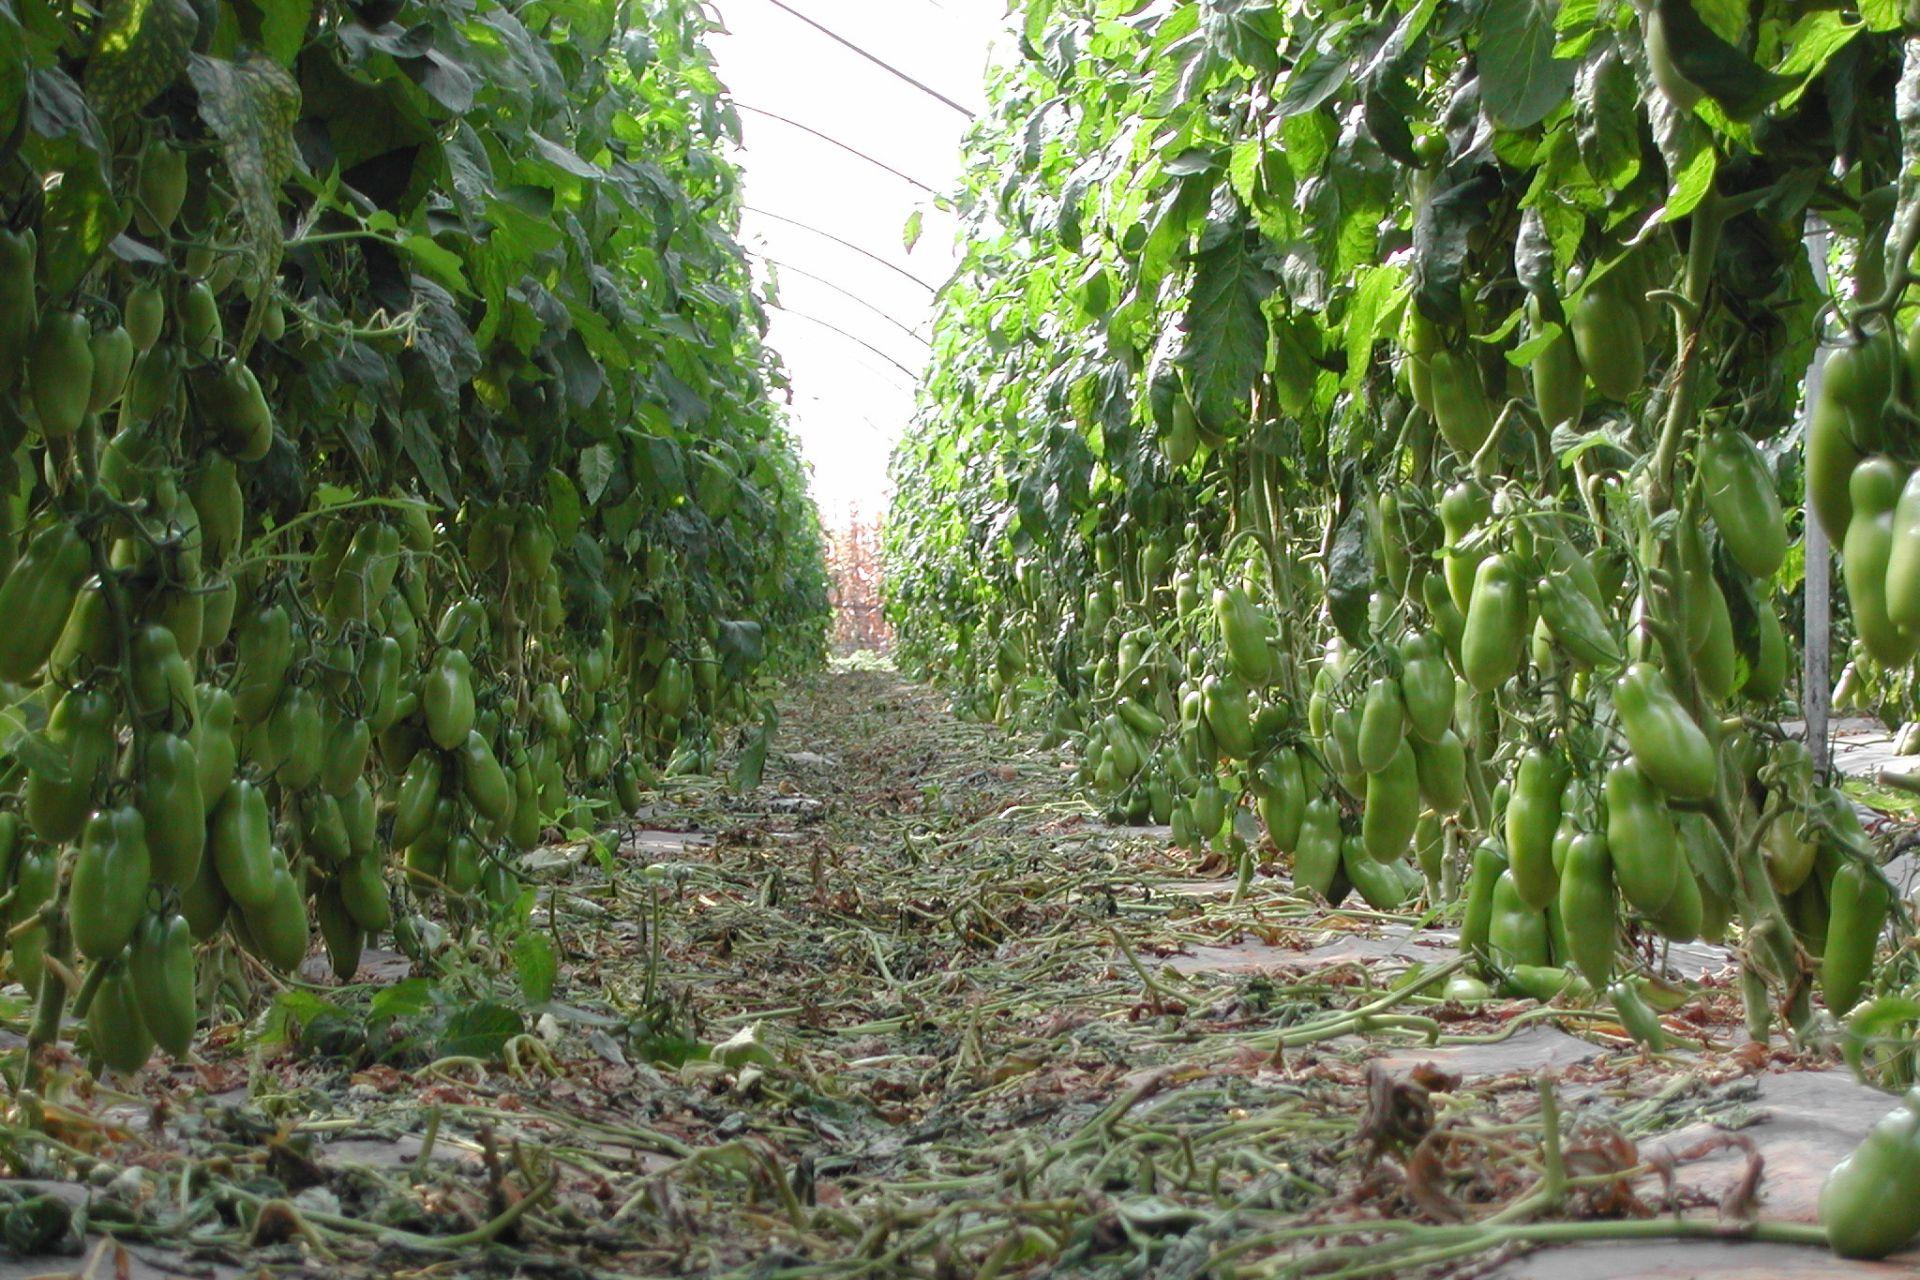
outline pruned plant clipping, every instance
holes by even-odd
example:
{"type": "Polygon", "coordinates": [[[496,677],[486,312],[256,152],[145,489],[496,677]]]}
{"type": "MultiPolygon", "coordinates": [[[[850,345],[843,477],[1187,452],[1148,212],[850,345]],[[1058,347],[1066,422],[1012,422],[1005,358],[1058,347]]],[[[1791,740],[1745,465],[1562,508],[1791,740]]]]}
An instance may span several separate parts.
{"type": "Polygon", "coordinates": [[[878,41],[874,16],[819,0],[0,0],[0,1264],[55,1274],[1015,1277],[1571,1276],[1602,1247],[1610,1275],[1920,1267],[1920,959],[1913,892],[1920,718],[1920,14],[1889,3],[1383,3],[1337,10],[1293,0],[1013,0],[975,114],[878,41]],[[797,267],[927,347],[917,370],[817,316],[816,324],[919,379],[883,494],[862,494],[834,547],[822,534],[803,406],[831,399],[781,359],[777,261],[747,235],[762,119],[931,191],[864,147],[729,95],[725,38],[788,22],[797,84],[842,90],[829,49],[968,120],[951,190],[901,213],[922,268],[930,219],[957,225],[956,268],[940,288],[847,236],[768,214],[927,287],[909,316],[797,267]]]}

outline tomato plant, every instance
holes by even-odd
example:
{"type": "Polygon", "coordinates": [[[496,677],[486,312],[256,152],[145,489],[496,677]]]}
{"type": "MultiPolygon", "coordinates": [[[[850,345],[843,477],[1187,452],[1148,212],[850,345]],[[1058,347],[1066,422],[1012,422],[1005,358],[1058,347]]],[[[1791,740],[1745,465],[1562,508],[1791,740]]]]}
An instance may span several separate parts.
{"type": "Polygon", "coordinates": [[[1035,719],[1081,756],[1083,779],[1118,819],[1168,818],[1177,840],[1252,861],[1269,847],[1312,893],[1396,906],[1422,893],[1458,921],[1483,978],[1516,994],[1566,995],[1571,964],[1640,1038],[1663,1038],[1627,944],[1640,937],[1736,939],[1754,1026],[1811,1031],[1816,972],[1836,1008],[1857,1000],[1884,921],[1873,847],[1783,754],[1795,694],[1787,627],[1799,606],[1799,474],[1842,553],[1854,632],[1879,663],[1900,669],[1914,657],[1917,494],[1909,263],[1920,237],[1912,128],[1885,107],[1920,80],[1894,7],[1536,5],[1319,7],[1236,0],[1140,5],[1023,0],[1021,55],[999,70],[957,207],[969,226],[966,263],[943,297],[919,429],[897,451],[888,581],[901,656],[981,718],[1035,719]],[[1849,338],[1799,423],[1823,315],[1849,338]],[[1119,705],[1149,707],[1165,728],[1116,726],[1119,705]]]}
{"type": "Polygon", "coordinates": [[[69,997],[110,1066],[137,1067],[153,1044],[183,1055],[196,1023],[195,992],[219,991],[237,945],[282,971],[305,957],[316,918],[335,972],[350,978],[368,937],[389,931],[412,947],[420,902],[436,895],[457,925],[513,918],[524,906],[517,859],[546,832],[636,808],[656,774],[710,770],[729,725],[762,721],[760,679],[820,656],[826,615],[822,539],[775,396],[783,374],[761,342],[766,317],[734,237],[738,179],[724,153],[738,128],[701,43],[712,21],[692,2],[348,5],[317,0],[163,0],[60,7],[0,0],[0,653],[0,787],[9,799],[10,974],[39,992],[35,1044],[56,1036],[69,997]]]}

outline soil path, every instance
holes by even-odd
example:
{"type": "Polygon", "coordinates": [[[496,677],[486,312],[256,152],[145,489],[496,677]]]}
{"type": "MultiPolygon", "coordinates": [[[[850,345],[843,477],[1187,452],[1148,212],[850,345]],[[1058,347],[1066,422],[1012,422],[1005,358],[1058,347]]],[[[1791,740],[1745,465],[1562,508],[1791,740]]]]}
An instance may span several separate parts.
{"type": "MultiPolygon", "coordinates": [[[[744,796],[706,779],[677,780],[617,843],[557,845],[537,855],[532,937],[449,965],[436,985],[410,979],[400,956],[372,956],[356,987],[292,986],[265,1020],[216,1034],[205,1063],[146,1076],[122,1095],[77,1088],[57,1099],[56,1145],[16,1139],[14,1194],[53,1225],[29,1240],[27,1209],[0,1207],[0,1239],[77,1256],[62,1266],[95,1276],[309,1274],[842,1277],[1355,1275],[1840,1276],[1913,1272],[1836,1263],[1820,1249],[1748,1243],[1609,1243],[1531,1254],[1526,1206],[1544,1172],[1542,1091],[1557,1102],[1556,1138],[1577,1184],[1557,1216],[1648,1230],[1678,1210],[1708,1232],[1720,1214],[1808,1224],[1820,1175],[1890,1103],[1827,1065],[1743,1048],[1734,994],[1718,974],[1668,1027],[1699,1046],[1654,1060],[1632,1050],[1604,1014],[1503,1001],[1468,1009],[1436,998],[1451,945],[1421,921],[1307,903],[1275,873],[1236,889],[1152,832],[1108,827],[1076,795],[1059,755],[997,728],[955,722],[936,695],[877,668],[839,667],[790,691],[762,785],[744,796]],[[1458,1226],[1505,1211],[1512,1227],[1472,1232],[1458,1226]]],[[[44,1256],[0,1264],[0,1278],[58,1273],[44,1256]]]]}

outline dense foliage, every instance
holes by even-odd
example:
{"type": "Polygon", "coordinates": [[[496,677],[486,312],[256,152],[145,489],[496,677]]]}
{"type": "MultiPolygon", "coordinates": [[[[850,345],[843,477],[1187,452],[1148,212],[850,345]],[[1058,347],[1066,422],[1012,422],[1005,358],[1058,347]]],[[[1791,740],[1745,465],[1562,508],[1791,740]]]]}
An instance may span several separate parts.
{"type": "MultiPolygon", "coordinates": [[[[98,8],[0,0],[0,611],[0,671],[7,709],[0,861],[9,888],[10,974],[40,991],[35,1039],[52,1040],[70,996],[109,1065],[138,1066],[154,1043],[184,1054],[203,995],[242,971],[225,936],[279,970],[301,962],[315,921],[337,973],[351,976],[366,938],[389,931],[417,950],[416,902],[441,894],[456,924],[528,910],[515,862],[551,825],[580,829],[616,804],[633,811],[657,770],[709,770],[729,723],[763,723],[756,676],[818,659],[824,642],[825,586],[817,521],[773,395],[781,383],[734,228],[738,179],[722,152],[736,129],[701,41],[710,21],[692,1],[107,0],[98,8]]],[[[761,727],[741,764],[750,775],[766,749],[761,727]]]]}
{"type": "Polygon", "coordinates": [[[1898,669],[1920,631],[1874,630],[1890,540],[1920,557],[1920,521],[1886,529],[1915,449],[1912,371],[1897,357],[1920,209],[1920,54],[1903,48],[1903,11],[1881,0],[1850,8],[1709,0],[1320,4],[1237,0],[1025,0],[1020,57],[998,75],[959,206],[971,233],[965,268],[945,296],[920,426],[898,452],[888,577],[902,654],[979,715],[1039,717],[1081,749],[1086,780],[1125,816],[1171,822],[1178,840],[1254,861],[1270,846],[1313,892],[1395,908],[1423,893],[1457,920],[1484,981],[1520,993],[1609,999],[1624,1027],[1658,1041],[1640,941],[1725,937],[1741,950],[1751,1028],[1763,1038],[1776,1011],[1799,1036],[1815,1027],[1815,990],[1835,1013],[1910,978],[1907,962],[1872,965],[1886,926],[1907,926],[1853,813],[1777,723],[1793,710],[1802,458],[1826,504],[1864,645],[1898,669]],[[1803,449],[1798,409],[1823,318],[1842,338],[1803,449]]]}

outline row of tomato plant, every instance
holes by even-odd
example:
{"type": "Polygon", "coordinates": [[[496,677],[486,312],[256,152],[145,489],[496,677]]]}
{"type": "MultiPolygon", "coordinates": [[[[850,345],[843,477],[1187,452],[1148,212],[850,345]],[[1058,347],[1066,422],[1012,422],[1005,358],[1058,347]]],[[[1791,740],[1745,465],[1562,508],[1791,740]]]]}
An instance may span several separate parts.
{"type": "Polygon", "coordinates": [[[282,972],[300,964],[317,934],[338,976],[352,978],[367,940],[389,933],[420,957],[446,928],[471,938],[528,910],[519,858],[554,829],[579,830],[638,807],[658,774],[711,771],[730,725],[758,726],[747,761],[765,758],[762,677],[821,656],[826,612],[820,529],[774,397],[783,376],[761,342],[766,317],[736,241],[737,177],[724,152],[738,130],[702,43],[712,20],[691,0],[463,0],[449,4],[273,0],[109,0],[96,7],[0,0],[0,762],[0,849],[8,974],[35,996],[30,1055],[77,1016],[99,1061],[131,1070],[159,1046],[182,1057],[208,1012],[253,990],[246,956],[282,972]]]}
{"type": "Polygon", "coordinates": [[[965,265],[942,302],[921,424],[897,452],[887,581],[902,660],[950,686],[964,711],[1043,724],[1117,816],[1170,823],[1177,841],[1255,863],[1277,853],[1304,890],[1392,910],[1420,901],[1451,916],[1474,963],[1448,990],[1604,1002],[1642,1043],[1668,1040],[1657,944],[1707,939],[1735,950],[1751,1034],[1822,1040],[1840,1016],[1915,983],[1910,914],[1855,813],[1795,737],[1807,485],[1842,555],[1841,641],[1857,633],[1863,664],[1908,685],[1920,630],[1920,513],[1910,266],[1920,227],[1920,125],[1910,116],[1920,59],[1897,6],[1695,2],[1286,5],[1255,0],[1024,0],[1019,56],[998,72],[957,205],[971,232],[965,265]],[[1806,404],[1823,331],[1838,349],[1806,404]]]}

